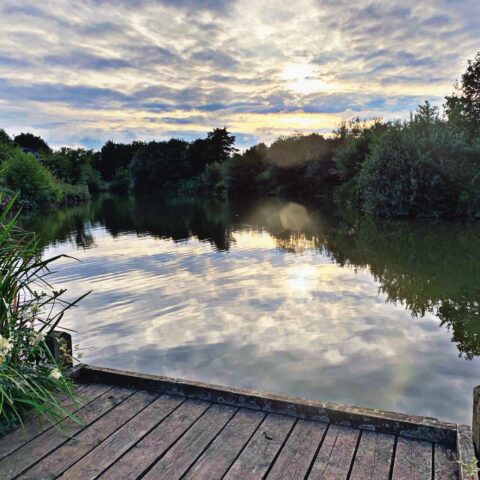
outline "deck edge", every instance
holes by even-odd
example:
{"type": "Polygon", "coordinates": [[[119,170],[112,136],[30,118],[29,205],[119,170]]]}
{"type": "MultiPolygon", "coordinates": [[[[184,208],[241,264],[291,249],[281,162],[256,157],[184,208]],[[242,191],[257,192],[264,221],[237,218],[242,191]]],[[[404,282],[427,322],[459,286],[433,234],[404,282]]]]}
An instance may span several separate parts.
{"type": "Polygon", "coordinates": [[[80,364],[72,372],[72,376],[79,382],[97,382],[132,387],[215,402],[223,404],[310,419],[371,431],[399,435],[457,447],[457,425],[428,417],[424,417],[320,401],[306,399],[217,385],[162,376],[125,371],[90,365],[80,364]]]}

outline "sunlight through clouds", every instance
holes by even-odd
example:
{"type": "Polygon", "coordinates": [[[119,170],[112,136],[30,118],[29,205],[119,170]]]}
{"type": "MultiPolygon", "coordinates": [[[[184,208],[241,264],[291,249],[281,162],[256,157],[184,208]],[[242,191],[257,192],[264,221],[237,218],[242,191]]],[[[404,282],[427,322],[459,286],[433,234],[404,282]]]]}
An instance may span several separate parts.
{"type": "Polygon", "coordinates": [[[405,1],[400,6],[394,1],[360,0],[356,2],[321,0],[299,0],[293,5],[272,0],[261,2],[251,0],[223,1],[121,0],[113,4],[104,0],[40,2],[5,0],[0,5],[0,127],[13,134],[25,129],[40,133],[54,146],[65,144],[98,148],[105,140],[161,139],[176,136],[189,140],[203,135],[213,127],[226,125],[238,138],[238,146],[244,147],[258,141],[270,141],[279,135],[297,132],[330,132],[343,120],[355,117],[404,117],[421,102],[428,99],[438,106],[480,44],[480,5],[477,0],[451,2],[447,0],[405,1]]]}

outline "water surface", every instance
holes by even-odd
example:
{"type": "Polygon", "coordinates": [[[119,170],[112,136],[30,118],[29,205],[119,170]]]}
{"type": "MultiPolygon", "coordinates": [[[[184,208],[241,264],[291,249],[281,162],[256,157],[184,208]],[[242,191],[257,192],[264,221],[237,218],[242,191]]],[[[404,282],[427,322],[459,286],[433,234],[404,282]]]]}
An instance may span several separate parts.
{"type": "Polygon", "coordinates": [[[67,313],[64,325],[75,330],[74,340],[83,350],[83,361],[96,365],[204,381],[213,383],[430,416],[463,423],[470,423],[471,390],[480,380],[480,223],[423,225],[410,222],[375,222],[335,218],[296,203],[271,200],[249,205],[234,205],[223,202],[188,200],[165,201],[104,196],[83,205],[35,215],[24,222],[26,227],[39,232],[46,256],[64,252],[80,259],[62,258],[51,279],[57,287],[68,287],[70,297],[94,290],[78,308],[67,313]]]}

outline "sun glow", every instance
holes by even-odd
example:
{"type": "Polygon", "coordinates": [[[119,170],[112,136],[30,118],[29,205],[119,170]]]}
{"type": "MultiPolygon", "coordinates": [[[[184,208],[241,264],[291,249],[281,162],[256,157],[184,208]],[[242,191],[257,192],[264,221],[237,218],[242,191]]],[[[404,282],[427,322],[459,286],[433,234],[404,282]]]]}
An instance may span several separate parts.
{"type": "Polygon", "coordinates": [[[327,84],[322,80],[317,77],[317,73],[315,68],[313,65],[305,63],[289,63],[284,68],[282,72],[282,79],[287,82],[287,88],[295,93],[308,94],[324,90],[327,88],[327,84]]]}

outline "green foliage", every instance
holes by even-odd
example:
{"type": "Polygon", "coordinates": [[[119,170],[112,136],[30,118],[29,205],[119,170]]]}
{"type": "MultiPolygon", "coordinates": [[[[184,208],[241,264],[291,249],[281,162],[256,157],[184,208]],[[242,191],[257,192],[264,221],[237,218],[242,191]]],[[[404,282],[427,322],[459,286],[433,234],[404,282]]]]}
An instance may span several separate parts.
{"type": "Polygon", "coordinates": [[[150,191],[154,191],[187,177],[190,171],[187,156],[187,142],[181,140],[173,139],[166,142],[152,142],[142,148],[134,156],[130,168],[134,188],[138,190],[150,191]]]}
{"type": "Polygon", "coordinates": [[[215,163],[213,162],[222,163],[224,162],[234,153],[238,151],[234,146],[236,136],[230,135],[225,126],[223,129],[216,128],[207,134],[207,145],[208,163],[215,163]]]}
{"type": "Polygon", "coordinates": [[[208,164],[202,176],[202,189],[205,193],[209,193],[216,196],[221,196],[225,195],[226,191],[226,187],[224,179],[225,177],[226,165],[218,162],[208,164]]]}
{"type": "Polygon", "coordinates": [[[92,163],[94,155],[93,151],[80,148],[70,148],[64,147],[50,154],[45,154],[41,155],[42,164],[48,167],[53,174],[59,179],[65,182],[73,184],[88,184],[93,173],[92,167],[92,163]]]}
{"type": "Polygon", "coordinates": [[[129,168],[133,158],[136,153],[145,146],[145,142],[139,142],[135,141],[130,144],[116,143],[109,141],[101,148],[100,155],[96,156],[93,163],[95,169],[99,171],[103,180],[108,181],[112,181],[118,169],[123,168],[129,168]]]}
{"type": "Polygon", "coordinates": [[[61,189],[51,172],[44,166],[32,155],[16,149],[2,165],[1,169],[1,173],[8,187],[20,193],[20,199],[32,202],[36,205],[61,202],[63,198],[61,189]]]}
{"type": "Polygon", "coordinates": [[[127,168],[121,167],[117,171],[110,185],[110,190],[114,192],[123,194],[128,193],[132,179],[130,172],[127,168]]]}
{"type": "Polygon", "coordinates": [[[373,147],[372,152],[363,165],[358,175],[358,185],[362,201],[362,207],[365,212],[373,215],[389,217],[400,216],[411,217],[448,216],[480,216],[480,190],[478,190],[478,174],[480,167],[480,152],[479,145],[470,145],[463,136],[449,129],[448,124],[438,118],[436,112],[427,104],[420,108],[408,123],[389,128],[373,147]]]}
{"type": "Polygon", "coordinates": [[[53,421],[65,415],[75,418],[62,408],[57,398],[58,392],[73,398],[69,382],[62,374],[47,345],[48,341],[61,320],[66,309],[76,304],[65,302],[62,298],[64,290],[56,291],[46,280],[50,264],[59,257],[42,260],[35,235],[20,231],[16,226],[17,216],[11,218],[13,202],[0,210],[0,292],[1,296],[0,309],[0,420],[1,430],[5,430],[9,425],[21,421],[21,414],[26,410],[32,408],[42,415],[53,421]]]}
{"type": "Polygon", "coordinates": [[[48,145],[42,138],[31,133],[22,133],[14,137],[14,142],[19,146],[29,151],[36,152],[51,153],[52,151],[48,145]]]}
{"type": "Polygon", "coordinates": [[[461,79],[461,82],[455,84],[455,88],[456,92],[452,95],[446,97],[445,109],[450,122],[459,128],[466,129],[472,134],[478,133],[480,128],[480,51],[473,60],[469,60],[467,68],[461,79]]]}

